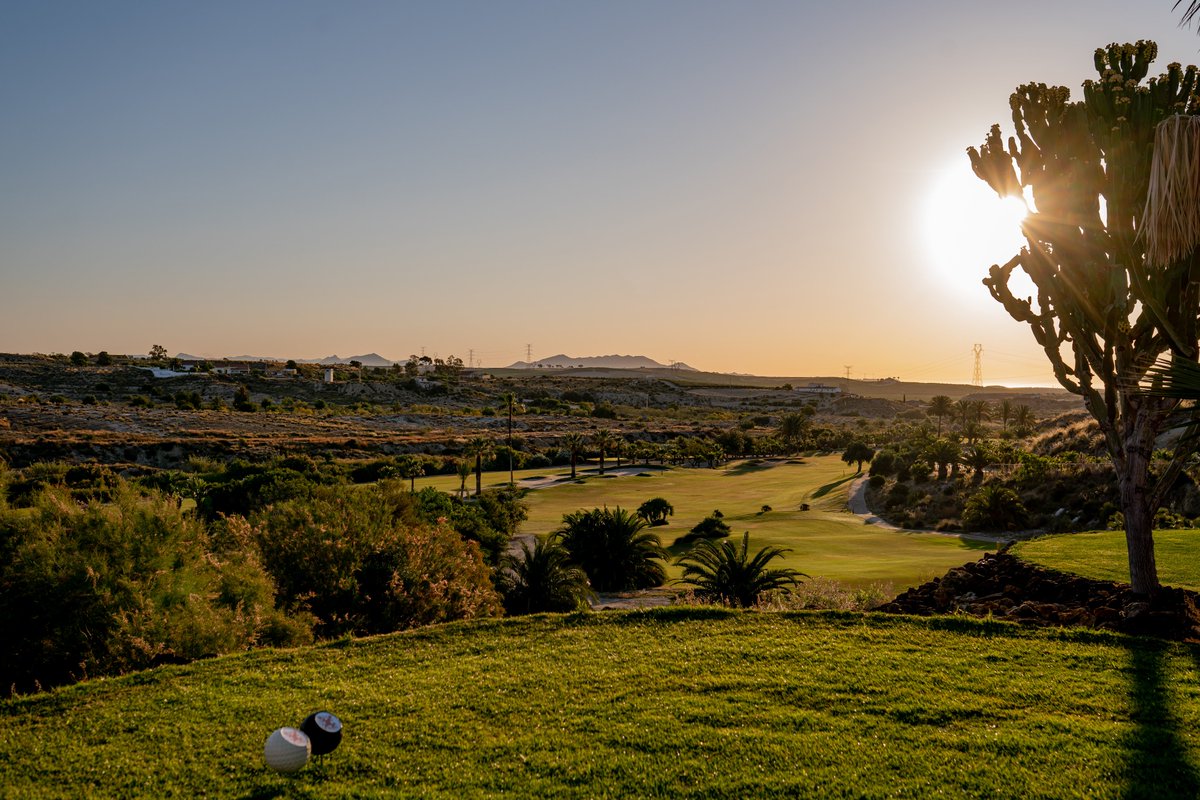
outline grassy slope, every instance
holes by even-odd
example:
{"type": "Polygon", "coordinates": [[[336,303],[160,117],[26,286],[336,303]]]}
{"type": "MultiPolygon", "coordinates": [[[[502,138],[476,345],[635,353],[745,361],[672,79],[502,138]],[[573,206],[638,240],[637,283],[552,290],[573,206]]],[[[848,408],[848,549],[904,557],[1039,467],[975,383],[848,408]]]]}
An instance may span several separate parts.
{"type": "Polygon", "coordinates": [[[717,609],[669,609],[454,625],[297,651],[263,651],[86,684],[0,704],[0,795],[7,797],[450,797],[893,797],[1195,797],[1200,789],[1200,648],[1077,630],[1056,632],[967,619],[920,620],[870,615],[740,613],[717,609]],[[343,716],[347,737],[339,750],[293,777],[274,775],[261,764],[261,747],[270,731],[324,706],[343,716]]]}
{"type": "MultiPolygon", "coordinates": [[[[655,496],[666,497],[676,509],[669,525],[655,529],[667,546],[718,507],[736,536],[749,530],[753,547],[774,545],[792,549],[783,563],[813,576],[822,576],[854,584],[890,581],[898,589],[918,584],[977,557],[994,546],[935,535],[890,532],[868,526],[847,511],[847,490],[854,473],[836,455],[804,459],[804,463],[764,462],[758,467],[741,461],[726,469],[646,469],[647,477],[590,477],[581,483],[566,482],[528,494],[529,518],[521,531],[543,535],[558,527],[565,512],[607,505],[635,509],[645,500],[655,496]],[[765,503],[774,509],[769,513],[757,514],[765,503]],[[799,512],[800,503],[810,503],[811,511],[799,512]]],[[[447,490],[457,490],[458,478],[439,477],[417,482],[447,490]]],[[[520,472],[517,479],[526,476],[569,475],[569,469],[520,472]]],[[[484,483],[494,485],[497,473],[487,474],[484,483]]],[[[672,577],[680,571],[672,567],[672,577]]]]}
{"type": "MultiPolygon", "coordinates": [[[[1027,560],[1067,572],[1103,580],[1128,582],[1129,578],[1126,544],[1123,531],[1102,531],[1097,532],[1046,537],[1015,545],[1012,552],[1027,560]]],[[[1160,530],[1154,532],[1156,560],[1160,581],[1164,584],[1200,591],[1200,530],[1160,530]]]]}

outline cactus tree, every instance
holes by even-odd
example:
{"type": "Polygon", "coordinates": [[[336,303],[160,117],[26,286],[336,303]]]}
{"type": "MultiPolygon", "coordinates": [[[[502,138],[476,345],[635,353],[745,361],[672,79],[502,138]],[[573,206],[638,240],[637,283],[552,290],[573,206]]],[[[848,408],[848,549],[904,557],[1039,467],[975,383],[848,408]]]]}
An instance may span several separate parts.
{"type": "Polygon", "coordinates": [[[1136,593],[1153,593],[1158,587],[1151,525],[1154,514],[1194,447],[1181,442],[1168,469],[1151,477],[1150,462],[1155,440],[1180,401],[1140,393],[1138,385],[1158,358],[1196,362],[1200,300],[1200,258],[1195,251],[1169,265],[1150,264],[1141,231],[1154,150],[1155,127],[1168,116],[1200,113],[1196,68],[1171,64],[1161,76],[1144,81],[1158,49],[1153,42],[1110,46],[1094,53],[1099,79],[1083,83],[1083,100],[1071,102],[1068,88],[1033,84],[1020,86],[1009,100],[1016,134],[1005,143],[996,124],[980,148],[968,150],[974,173],[1001,195],[1032,195],[1034,209],[1021,225],[1027,245],[1005,265],[993,265],[983,283],[1014,319],[1027,324],[1048,358],[1059,383],[1082,399],[1100,426],[1117,475],[1125,522],[1131,584],[1136,593]],[[1015,269],[1024,270],[1036,288],[1036,297],[1020,298],[1009,285],[1015,269]]]}

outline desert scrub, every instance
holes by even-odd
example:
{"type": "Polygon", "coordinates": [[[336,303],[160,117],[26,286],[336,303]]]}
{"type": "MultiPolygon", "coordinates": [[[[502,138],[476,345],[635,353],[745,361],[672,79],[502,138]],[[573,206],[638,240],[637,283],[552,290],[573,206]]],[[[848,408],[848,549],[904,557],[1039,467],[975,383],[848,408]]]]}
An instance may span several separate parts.
{"type": "Polygon", "coordinates": [[[173,499],[154,493],[142,496],[121,480],[113,489],[110,503],[78,504],[65,489],[45,489],[36,496],[31,512],[0,511],[0,633],[8,651],[0,663],[0,687],[5,691],[61,684],[92,676],[119,674],[164,662],[192,660],[267,644],[293,644],[312,640],[304,623],[287,619],[274,609],[274,585],[252,553],[217,546],[201,522],[182,512],[173,499]]]}
{"type": "MultiPolygon", "coordinates": [[[[843,582],[823,577],[809,578],[788,589],[765,592],[752,607],[756,611],[790,611],[813,610],[851,611],[869,611],[891,600],[897,594],[892,583],[874,583],[864,586],[853,586],[843,582]]],[[[729,605],[699,594],[692,589],[675,595],[671,605],[690,606],[719,606],[725,607],[729,605]]]]}
{"type": "Polygon", "coordinates": [[[318,633],[323,636],[378,633],[457,619],[500,615],[501,603],[478,543],[464,540],[448,523],[426,524],[405,518],[412,507],[409,494],[390,481],[381,486],[316,488],[312,497],[281,502],[254,515],[249,522],[230,520],[231,527],[240,526],[238,536],[255,544],[269,573],[277,580],[279,604],[289,612],[307,612],[316,616],[318,633]]]}

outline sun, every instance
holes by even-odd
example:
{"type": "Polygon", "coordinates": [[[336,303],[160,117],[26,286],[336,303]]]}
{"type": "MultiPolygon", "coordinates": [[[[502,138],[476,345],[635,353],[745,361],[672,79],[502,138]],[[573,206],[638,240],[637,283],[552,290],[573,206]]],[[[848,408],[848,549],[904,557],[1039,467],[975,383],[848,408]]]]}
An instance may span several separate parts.
{"type": "Polygon", "coordinates": [[[1028,213],[1027,205],[1019,198],[1000,198],[983,182],[976,178],[963,157],[962,163],[935,173],[924,202],[921,224],[926,252],[934,278],[946,287],[949,294],[960,295],[964,293],[981,298],[987,298],[987,290],[980,284],[992,264],[1002,264],[1016,254],[1025,241],[1019,226],[1028,213]]]}

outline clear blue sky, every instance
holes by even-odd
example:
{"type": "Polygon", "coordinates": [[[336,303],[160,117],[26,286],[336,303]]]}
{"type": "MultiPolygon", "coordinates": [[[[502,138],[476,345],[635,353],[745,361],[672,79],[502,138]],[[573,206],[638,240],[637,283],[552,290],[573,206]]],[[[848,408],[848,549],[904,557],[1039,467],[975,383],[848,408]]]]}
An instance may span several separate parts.
{"type": "Polygon", "coordinates": [[[1077,87],[1092,74],[1092,50],[1111,41],[1158,40],[1161,65],[1199,61],[1200,37],[1180,28],[1170,0],[819,2],[260,2],[14,2],[0,3],[0,350],[146,352],[152,344],[203,355],[348,356],[374,351],[398,360],[420,350],[498,365],[533,355],[635,353],[709,369],[779,375],[895,375],[912,380],[970,380],[972,343],[983,343],[987,382],[1046,383],[1052,379],[1028,333],[987,296],[978,279],[1009,252],[967,256],[971,227],[950,219],[941,235],[930,226],[977,190],[964,154],[996,122],[1009,126],[1007,97],[1016,84],[1034,80],[1077,87]]]}

